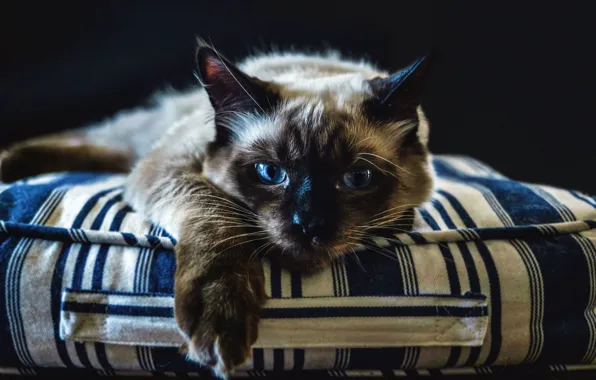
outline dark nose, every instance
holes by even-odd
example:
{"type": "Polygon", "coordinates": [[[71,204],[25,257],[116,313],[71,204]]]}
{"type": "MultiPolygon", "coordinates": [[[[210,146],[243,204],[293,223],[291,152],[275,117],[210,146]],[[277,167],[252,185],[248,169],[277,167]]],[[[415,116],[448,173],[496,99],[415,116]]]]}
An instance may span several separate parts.
{"type": "Polygon", "coordinates": [[[302,234],[303,238],[308,241],[311,245],[315,246],[320,244],[323,237],[324,229],[324,221],[320,218],[311,218],[303,216],[298,213],[294,213],[292,221],[294,227],[297,232],[302,234]]]}

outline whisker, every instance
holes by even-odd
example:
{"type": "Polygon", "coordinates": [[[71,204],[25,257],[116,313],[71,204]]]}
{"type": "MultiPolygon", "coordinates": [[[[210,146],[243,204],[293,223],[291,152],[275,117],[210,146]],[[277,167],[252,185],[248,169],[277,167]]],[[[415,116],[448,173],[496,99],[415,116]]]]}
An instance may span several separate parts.
{"type": "Polygon", "coordinates": [[[397,224],[400,222],[411,222],[415,221],[415,218],[394,218],[396,219],[391,218],[383,221],[380,221],[376,223],[356,226],[357,228],[361,228],[365,230],[368,230],[389,225],[392,223],[396,223],[397,224]]]}
{"type": "Polygon", "coordinates": [[[372,216],[372,217],[376,217],[387,213],[397,209],[402,209],[408,207],[416,207],[419,205],[415,204],[404,204],[380,212],[372,216]]]}
{"type": "Polygon", "coordinates": [[[356,252],[353,248],[350,248],[351,253],[350,251],[347,255],[347,256],[352,258],[359,266],[364,272],[367,272],[362,263],[359,257],[356,252]]]}
{"type": "MultiPolygon", "coordinates": [[[[269,253],[272,249],[276,247],[276,245],[275,244],[271,244],[270,248],[264,253],[263,258],[266,258],[269,253]]],[[[282,250],[282,255],[285,250],[285,247],[283,252],[282,250]]]]}
{"type": "Polygon", "coordinates": [[[221,254],[227,251],[228,250],[236,247],[239,246],[253,242],[262,240],[267,239],[268,239],[268,236],[258,238],[244,241],[235,244],[229,247],[228,247],[222,251],[218,252],[218,254],[221,254]]]}
{"type": "Polygon", "coordinates": [[[367,225],[372,225],[378,222],[385,221],[382,223],[385,223],[388,219],[391,223],[391,221],[406,220],[412,220],[416,219],[416,216],[408,216],[408,218],[402,218],[402,216],[406,215],[407,217],[407,214],[403,212],[397,212],[395,213],[389,214],[384,216],[373,219],[368,221],[367,225]]]}
{"type": "MultiPolygon", "coordinates": [[[[387,252],[386,252],[382,250],[378,247],[375,247],[370,245],[362,244],[366,249],[379,254],[387,258],[399,263],[398,259],[387,252]]],[[[353,244],[357,246],[359,245],[353,243],[349,243],[349,244],[353,244]]]]}
{"type": "Polygon", "coordinates": [[[225,202],[230,205],[241,210],[250,214],[256,215],[253,211],[243,206],[239,205],[239,204],[228,199],[224,197],[218,196],[211,194],[202,194],[201,197],[203,198],[207,198],[216,199],[216,200],[225,202]]]}
{"type": "Polygon", "coordinates": [[[397,179],[399,179],[398,178],[395,174],[381,168],[371,161],[367,159],[360,157],[357,158],[359,159],[369,163],[375,167],[380,171],[384,173],[397,179]]]}
{"type": "Polygon", "coordinates": [[[240,234],[235,235],[224,239],[220,241],[212,247],[212,249],[225,242],[230,240],[242,237],[258,235],[267,235],[266,233],[261,231],[256,231],[258,232],[252,232],[240,234]]]}
{"type": "Polygon", "coordinates": [[[379,159],[380,159],[389,163],[395,167],[411,175],[413,174],[391,161],[381,156],[377,155],[373,153],[365,152],[361,152],[363,153],[359,153],[359,155],[368,155],[376,157],[379,159]]]}

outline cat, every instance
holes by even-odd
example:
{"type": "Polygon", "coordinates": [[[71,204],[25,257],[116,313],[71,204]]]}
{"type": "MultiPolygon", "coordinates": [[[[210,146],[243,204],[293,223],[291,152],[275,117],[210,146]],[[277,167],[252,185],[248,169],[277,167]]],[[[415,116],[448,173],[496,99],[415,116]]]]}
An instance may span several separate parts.
{"type": "Polygon", "coordinates": [[[223,378],[251,358],[251,348],[257,338],[260,309],[266,301],[260,257],[278,260],[287,268],[306,272],[320,270],[350,251],[355,242],[379,231],[411,228],[412,210],[429,199],[435,185],[428,147],[429,123],[420,104],[431,60],[425,56],[391,75],[369,63],[347,60],[334,53],[322,54],[279,53],[255,55],[236,65],[202,40],[198,40],[196,54],[198,88],[183,92],[158,95],[152,107],[127,110],[99,124],[16,143],[3,152],[0,170],[4,182],[47,172],[82,170],[128,173],[123,199],[151,222],[161,225],[176,238],[175,317],[185,343],[182,349],[188,359],[211,368],[215,374],[223,378]]]}

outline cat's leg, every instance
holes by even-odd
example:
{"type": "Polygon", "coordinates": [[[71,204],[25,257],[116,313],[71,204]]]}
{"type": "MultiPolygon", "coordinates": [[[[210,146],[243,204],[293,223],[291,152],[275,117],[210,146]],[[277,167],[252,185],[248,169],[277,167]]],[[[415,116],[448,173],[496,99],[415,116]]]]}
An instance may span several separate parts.
{"type": "Polygon", "coordinates": [[[130,171],[133,164],[133,155],[131,151],[114,147],[96,145],[89,141],[84,134],[66,133],[61,135],[40,137],[16,143],[0,152],[0,182],[7,183],[37,175],[49,173],[73,171],[124,173],[130,171]]]}
{"type": "Polygon", "coordinates": [[[175,317],[180,331],[185,340],[183,349],[188,359],[211,368],[217,376],[224,378],[251,357],[251,347],[256,341],[261,308],[266,300],[263,271],[260,260],[255,254],[261,248],[268,248],[264,233],[253,225],[255,214],[236,203],[202,180],[200,173],[200,163],[187,160],[171,159],[154,152],[139,162],[132,172],[125,188],[125,201],[148,219],[170,231],[178,241],[175,247],[176,261],[175,284],[175,317]]]}

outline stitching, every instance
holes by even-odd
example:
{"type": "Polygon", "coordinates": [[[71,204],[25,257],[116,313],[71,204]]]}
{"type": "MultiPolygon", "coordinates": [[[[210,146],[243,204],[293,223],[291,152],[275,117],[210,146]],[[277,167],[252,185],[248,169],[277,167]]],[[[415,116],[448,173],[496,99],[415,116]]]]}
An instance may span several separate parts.
{"type": "MultiPolygon", "coordinates": [[[[451,324],[447,326],[441,333],[437,335],[435,339],[436,341],[444,335],[450,330],[454,328],[458,324],[462,326],[472,334],[473,336],[478,337],[479,331],[473,330],[462,321],[462,319],[470,317],[472,313],[471,310],[463,317],[456,317],[456,320],[451,324]]],[[[485,330],[487,322],[488,322],[488,315],[475,318],[480,320],[482,324],[481,331],[485,330]]],[[[487,306],[485,304],[482,308],[486,310],[487,306]]],[[[449,314],[448,308],[444,310],[449,314]]],[[[439,320],[437,317],[437,322],[439,320]]]]}

